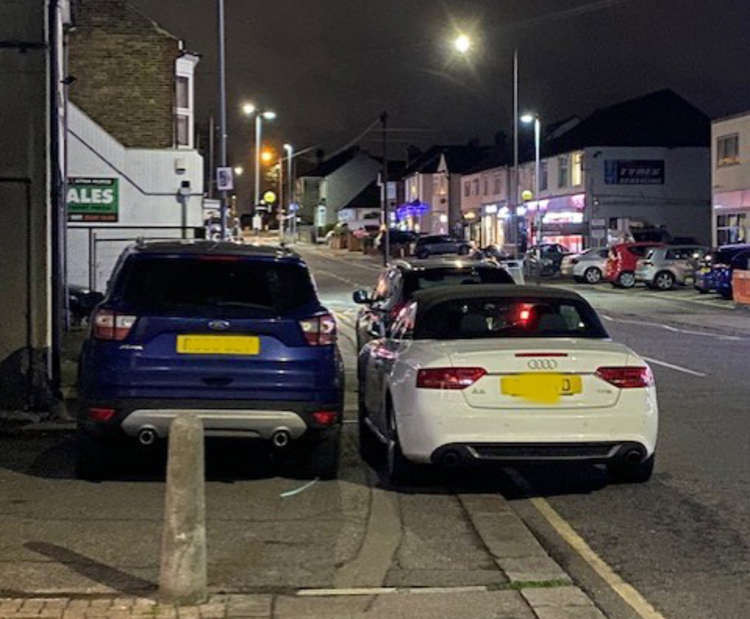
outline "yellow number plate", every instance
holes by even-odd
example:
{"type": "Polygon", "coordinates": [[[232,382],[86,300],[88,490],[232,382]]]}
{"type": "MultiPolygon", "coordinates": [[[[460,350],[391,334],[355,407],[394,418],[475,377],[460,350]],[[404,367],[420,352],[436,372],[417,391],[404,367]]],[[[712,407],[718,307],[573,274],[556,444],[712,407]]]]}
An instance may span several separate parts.
{"type": "Polygon", "coordinates": [[[176,349],[179,354],[230,355],[256,355],[260,353],[260,342],[259,337],[241,336],[190,335],[178,335],[176,349]]]}
{"type": "Polygon", "coordinates": [[[548,373],[529,373],[501,378],[501,394],[520,398],[539,403],[555,403],[563,396],[567,396],[582,393],[582,380],[580,376],[576,375],[548,373]]]}

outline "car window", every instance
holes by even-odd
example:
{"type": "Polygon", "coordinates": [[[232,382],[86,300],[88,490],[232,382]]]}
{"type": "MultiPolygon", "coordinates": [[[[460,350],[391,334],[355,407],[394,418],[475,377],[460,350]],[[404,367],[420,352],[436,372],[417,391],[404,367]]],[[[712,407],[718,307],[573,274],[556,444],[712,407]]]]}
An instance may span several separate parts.
{"type": "Polygon", "coordinates": [[[315,302],[316,296],[310,275],[306,267],[297,263],[281,263],[248,259],[232,256],[183,256],[177,257],[155,256],[130,256],[115,286],[113,295],[119,302],[140,312],[152,311],[162,313],[187,312],[191,314],[204,312],[237,314],[246,311],[263,311],[278,314],[315,302]]]}
{"type": "Polygon", "coordinates": [[[599,257],[604,259],[608,258],[610,253],[609,250],[609,249],[604,248],[606,249],[600,249],[598,253],[599,257]]]}
{"type": "MultiPolygon", "coordinates": [[[[666,252],[665,258],[668,260],[678,260],[683,258],[683,254],[682,250],[678,249],[671,249],[666,252]]],[[[650,255],[653,254],[653,249],[650,253],[650,255]]]]}
{"type": "Polygon", "coordinates": [[[632,254],[639,257],[643,257],[647,252],[653,248],[642,246],[632,246],[628,247],[628,251],[632,254]]]}
{"type": "Polygon", "coordinates": [[[566,337],[599,338],[608,336],[592,308],[583,302],[565,299],[539,298],[512,299],[502,298],[470,298],[452,300],[437,304],[419,317],[415,329],[415,339],[445,339],[566,337]]]}
{"type": "Polygon", "coordinates": [[[453,285],[463,285],[489,283],[500,284],[515,284],[512,277],[504,268],[486,267],[468,267],[458,268],[452,267],[436,268],[409,273],[405,278],[404,285],[404,296],[409,299],[416,291],[437,287],[453,285]]]}

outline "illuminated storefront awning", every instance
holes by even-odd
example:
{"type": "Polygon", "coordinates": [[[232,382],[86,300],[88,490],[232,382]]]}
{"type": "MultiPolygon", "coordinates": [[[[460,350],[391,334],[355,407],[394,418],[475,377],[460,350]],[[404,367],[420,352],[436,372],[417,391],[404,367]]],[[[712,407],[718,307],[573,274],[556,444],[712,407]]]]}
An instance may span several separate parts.
{"type": "Polygon", "coordinates": [[[430,205],[419,200],[417,198],[413,201],[405,203],[397,207],[396,214],[398,220],[402,220],[408,217],[418,217],[427,213],[430,209],[430,205]]]}

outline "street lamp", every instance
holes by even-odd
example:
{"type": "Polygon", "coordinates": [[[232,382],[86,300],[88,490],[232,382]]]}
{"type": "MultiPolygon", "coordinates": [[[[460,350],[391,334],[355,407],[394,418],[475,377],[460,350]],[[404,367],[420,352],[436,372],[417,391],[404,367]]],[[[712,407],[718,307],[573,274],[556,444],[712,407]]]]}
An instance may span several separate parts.
{"type": "Polygon", "coordinates": [[[276,113],[270,110],[259,111],[253,103],[245,103],[242,107],[243,113],[248,116],[255,116],[255,175],[254,208],[258,206],[260,201],[260,153],[262,134],[262,120],[272,120],[276,117],[276,113]]]}
{"type": "Polygon", "coordinates": [[[472,45],[471,39],[464,33],[459,33],[456,37],[453,43],[454,47],[458,52],[462,54],[466,54],[470,49],[472,45]]]}
{"type": "Polygon", "coordinates": [[[536,211],[538,220],[537,235],[537,242],[542,243],[542,235],[543,213],[541,212],[539,191],[540,183],[540,144],[541,122],[538,114],[527,113],[521,116],[521,121],[525,124],[529,124],[533,123],[534,127],[535,157],[535,178],[534,197],[536,201],[537,207],[536,211]]]}
{"type": "Polygon", "coordinates": [[[241,166],[235,166],[234,168],[234,172],[235,176],[240,176],[243,174],[244,170],[245,169],[241,166]]]}
{"type": "Polygon", "coordinates": [[[292,216],[291,224],[292,241],[294,241],[296,236],[296,217],[297,219],[296,210],[292,212],[293,196],[292,161],[294,154],[294,150],[292,145],[288,143],[284,143],[283,148],[287,155],[287,181],[288,189],[287,193],[288,211],[292,216]]]}

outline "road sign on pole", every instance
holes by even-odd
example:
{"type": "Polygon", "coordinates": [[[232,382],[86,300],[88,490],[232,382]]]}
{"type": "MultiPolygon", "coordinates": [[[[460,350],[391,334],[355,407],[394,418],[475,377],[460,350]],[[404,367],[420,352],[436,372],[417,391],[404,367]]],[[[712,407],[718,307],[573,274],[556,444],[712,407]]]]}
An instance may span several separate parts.
{"type": "Polygon", "coordinates": [[[231,167],[218,167],[216,172],[217,176],[217,189],[220,191],[231,191],[234,189],[233,178],[233,171],[231,167]]]}

